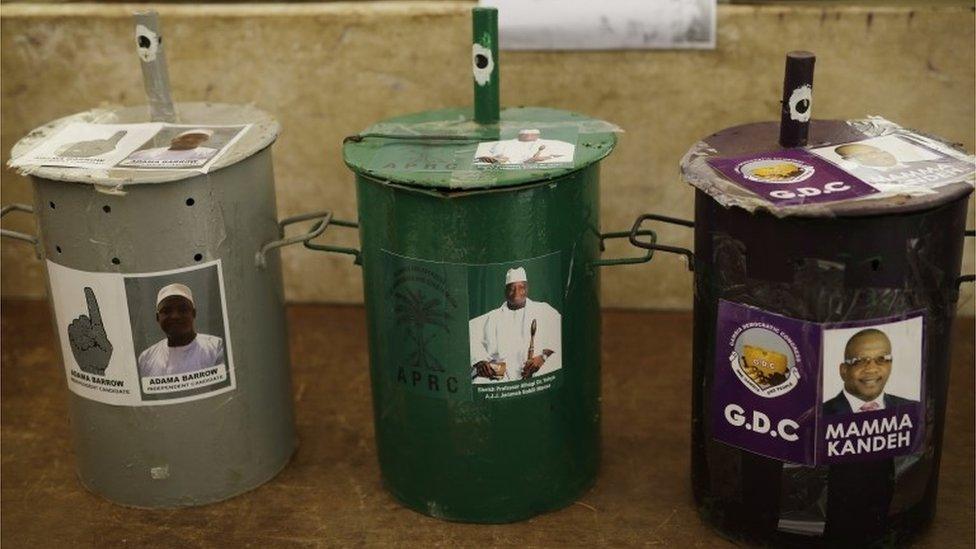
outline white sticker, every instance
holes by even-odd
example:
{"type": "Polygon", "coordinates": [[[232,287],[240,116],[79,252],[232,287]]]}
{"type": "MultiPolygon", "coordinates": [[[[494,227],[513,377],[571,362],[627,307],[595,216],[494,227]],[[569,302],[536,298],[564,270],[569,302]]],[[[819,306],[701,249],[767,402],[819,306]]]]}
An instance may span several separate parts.
{"type": "Polygon", "coordinates": [[[48,261],[51,295],[69,389],[82,397],[111,405],[134,406],[172,404],[205,398],[233,390],[235,382],[221,265],[219,260],[192,267],[161,272],[130,274],[79,271],[48,261]]]}
{"type": "Polygon", "coordinates": [[[812,110],[812,87],[808,84],[794,89],[788,101],[788,106],[791,119],[798,122],[809,122],[812,110]]]}
{"type": "Polygon", "coordinates": [[[480,0],[479,5],[498,8],[500,45],[504,50],[608,50],[631,49],[714,49],[716,37],[716,0],[618,0],[599,2],[587,0],[480,0]]]}
{"type": "Polygon", "coordinates": [[[72,123],[55,133],[25,154],[10,160],[10,167],[45,166],[77,167],[84,168],[107,168],[115,165],[151,138],[159,130],[160,124],[106,124],[72,123]]]}
{"type": "Polygon", "coordinates": [[[476,43],[472,45],[472,63],[474,79],[479,86],[484,86],[489,83],[494,66],[494,62],[491,50],[476,43]]]}
{"type": "Polygon", "coordinates": [[[520,130],[510,139],[479,143],[474,156],[474,165],[481,167],[493,167],[511,169],[543,169],[574,165],[575,144],[564,140],[545,138],[539,129],[526,128],[520,130]]]}
{"type": "Polygon", "coordinates": [[[157,34],[143,25],[139,24],[136,28],[137,52],[140,58],[144,62],[151,62],[155,60],[160,41],[157,34]]]}
{"type": "Polygon", "coordinates": [[[906,132],[902,134],[882,136],[849,143],[837,144],[809,150],[881,191],[896,192],[907,189],[931,188],[972,178],[976,168],[973,162],[963,155],[916,134],[906,132]]]}
{"type": "Polygon", "coordinates": [[[50,166],[84,168],[103,168],[122,167],[132,169],[190,169],[205,174],[216,160],[244,135],[250,125],[220,126],[203,126],[156,123],[118,124],[70,123],[25,154],[13,159],[8,164],[13,167],[50,166]]]}

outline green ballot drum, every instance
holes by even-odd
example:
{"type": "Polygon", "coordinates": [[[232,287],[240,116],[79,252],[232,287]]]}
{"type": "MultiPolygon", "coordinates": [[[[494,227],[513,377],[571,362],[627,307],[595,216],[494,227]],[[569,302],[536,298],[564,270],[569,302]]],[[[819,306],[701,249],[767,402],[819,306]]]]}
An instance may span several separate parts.
{"type": "Polygon", "coordinates": [[[32,242],[47,266],[48,288],[65,367],[78,474],[83,486],[119,504],[142,507],[190,506],[222,500],[263,484],[285,466],[296,445],[294,426],[279,247],[321,234],[331,217],[326,211],[277,221],[271,155],[279,125],[266,113],[245,105],[179,104],[180,126],[147,125],[147,108],[100,109],[66,117],[35,130],[13,147],[13,162],[72,132],[81,132],[73,141],[51,150],[47,161],[61,166],[20,167],[33,181],[34,205],[10,205],[2,212],[33,211],[39,236],[4,231],[4,235],[32,242]],[[316,220],[310,234],[284,239],[285,224],[316,220]],[[98,124],[77,129],[76,124],[98,124]]]}
{"type": "Polygon", "coordinates": [[[595,482],[600,454],[600,266],[648,261],[651,253],[636,258],[600,259],[604,241],[629,233],[600,233],[598,162],[610,153],[616,141],[613,125],[565,111],[535,108],[503,109],[498,123],[477,125],[470,109],[447,109],[390,119],[346,140],[344,159],[356,175],[361,252],[352,250],[363,268],[376,439],[383,483],[399,502],[422,513],[453,521],[499,523],[515,521],[570,504],[595,482]]]}

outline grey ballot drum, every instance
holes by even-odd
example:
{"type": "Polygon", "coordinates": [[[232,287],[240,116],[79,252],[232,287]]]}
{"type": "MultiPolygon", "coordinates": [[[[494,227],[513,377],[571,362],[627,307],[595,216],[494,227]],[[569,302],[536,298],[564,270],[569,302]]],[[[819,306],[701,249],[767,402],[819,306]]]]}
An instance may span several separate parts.
{"type": "MultiPolygon", "coordinates": [[[[287,463],[296,446],[279,248],[321,235],[332,216],[324,211],[277,221],[271,150],[279,126],[267,113],[245,106],[192,103],[177,105],[182,121],[203,126],[251,124],[205,175],[187,170],[31,168],[38,237],[4,231],[4,235],[34,242],[48,269],[48,288],[66,366],[70,416],[80,481],[90,490],[120,504],[150,508],[197,505],[222,500],[256,487],[274,477],[287,463]],[[219,329],[224,353],[223,369],[195,372],[187,380],[163,379],[174,391],[149,395],[140,355],[145,342],[163,335],[155,323],[157,287],[186,280],[211,281],[211,286],[194,289],[196,330],[203,324],[219,329]],[[76,371],[70,364],[83,364],[65,338],[74,312],[64,316],[59,279],[78,277],[83,288],[68,296],[76,301],[97,295],[95,316],[89,306],[88,323],[99,329],[127,321],[111,311],[128,311],[132,343],[117,337],[104,376],[76,371]],[[115,381],[138,395],[139,402],[109,403],[78,394],[102,389],[113,367],[138,383],[115,381]],[[285,224],[314,220],[313,230],[298,237],[282,238],[285,224]],[[183,390],[206,376],[222,372],[227,378],[222,383],[183,390]],[[125,288],[124,297],[106,288],[125,288]]],[[[15,146],[11,157],[18,157],[70,122],[136,123],[148,121],[148,108],[94,110],[61,119],[32,132],[15,146]]],[[[3,211],[30,210],[29,206],[15,205],[3,211]]]]}

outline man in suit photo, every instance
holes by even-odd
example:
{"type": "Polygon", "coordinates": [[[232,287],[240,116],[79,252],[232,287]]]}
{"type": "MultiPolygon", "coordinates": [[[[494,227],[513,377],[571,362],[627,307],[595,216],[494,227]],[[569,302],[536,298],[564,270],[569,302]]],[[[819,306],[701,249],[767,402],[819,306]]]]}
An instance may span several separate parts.
{"type": "Polygon", "coordinates": [[[823,404],[823,415],[848,414],[882,410],[917,401],[885,393],[884,389],[892,371],[893,363],[891,340],[881,330],[870,328],[855,333],[847,342],[844,352],[844,361],[839,364],[839,374],[845,385],[841,392],[823,404]]]}

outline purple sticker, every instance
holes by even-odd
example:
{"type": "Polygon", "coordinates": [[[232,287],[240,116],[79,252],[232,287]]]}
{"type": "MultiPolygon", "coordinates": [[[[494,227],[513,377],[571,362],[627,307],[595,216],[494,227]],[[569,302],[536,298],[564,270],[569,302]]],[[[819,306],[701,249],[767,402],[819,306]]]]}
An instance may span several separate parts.
{"type": "Polygon", "coordinates": [[[712,396],[713,433],[717,440],[766,456],[793,463],[808,463],[815,450],[820,338],[820,330],[810,329],[809,323],[723,300],[719,304],[716,337],[716,360],[712,396]]]}
{"type": "Polygon", "coordinates": [[[709,158],[707,162],[731,181],[755,193],[769,202],[779,205],[797,205],[845,200],[880,192],[869,184],[821,158],[803,149],[786,149],[782,150],[731,158],[709,158]]]}
{"type": "Polygon", "coordinates": [[[719,302],[714,376],[711,397],[712,432],[714,439],[758,454],[788,462],[813,465],[881,459],[920,451],[923,435],[923,411],[920,401],[923,385],[924,316],[918,312],[899,317],[830,325],[807,322],[724,300],[719,302]]]}

